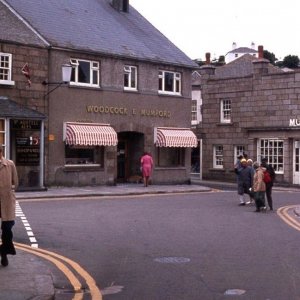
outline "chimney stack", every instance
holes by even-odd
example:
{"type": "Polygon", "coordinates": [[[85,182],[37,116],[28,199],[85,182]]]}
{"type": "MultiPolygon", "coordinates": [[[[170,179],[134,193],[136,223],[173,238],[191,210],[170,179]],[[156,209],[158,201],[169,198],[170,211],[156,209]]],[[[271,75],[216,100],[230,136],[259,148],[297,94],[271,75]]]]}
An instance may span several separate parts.
{"type": "Polygon", "coordinates": [[[258,47],[258,57],[259,59],[263,59],[264,58],[263,51],[264,50],[262,45],[261,45],[259,46],[258,47]]]}
{"type": "Polygon", "coordinates": [[[112,6],[117,10],[121,12],[127,12],[128,14],[129,10],[129,0],[112,0],[112,6]]]}
{"type": "Polygon", "coordinates": [[[212,62],[211,61],[210,59],[211,55],[208,51],[205,55],[206,59],[206,65],[208,65],[212,62]]]}

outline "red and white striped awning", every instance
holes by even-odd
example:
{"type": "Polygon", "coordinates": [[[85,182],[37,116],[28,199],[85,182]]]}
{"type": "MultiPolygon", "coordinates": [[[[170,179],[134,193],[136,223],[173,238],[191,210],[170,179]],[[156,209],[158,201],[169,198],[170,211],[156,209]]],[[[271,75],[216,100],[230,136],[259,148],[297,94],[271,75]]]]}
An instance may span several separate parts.
{"type": "Polygon", "coordinates": [[[117,135],[116,131],[108,124],[88,123],[66,122],[64,130],[65,130],[64,135],[66,145],[89,146],[116,146],[118,142],[117,135]]]}
{"type": "Polygon", "coordinates": [[[179,128],[161,127],[157,127],[159,128],[155,128],[154,137],[154,142],[157,147],[197,147],[198,142],[196,136],[190,129],[186,128],[179,128]]]}

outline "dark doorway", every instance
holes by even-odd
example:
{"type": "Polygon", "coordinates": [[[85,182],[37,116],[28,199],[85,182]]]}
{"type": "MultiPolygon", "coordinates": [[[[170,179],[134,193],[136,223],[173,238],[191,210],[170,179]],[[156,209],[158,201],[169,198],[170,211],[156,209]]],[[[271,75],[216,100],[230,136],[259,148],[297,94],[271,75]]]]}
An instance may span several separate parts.
{"type": "Polygon", "coordinates": [[[140,159],[144,151],[144,134],[137,132],[122,132],[118,134],[117,159],[117,182],[127,182],[130,177],[133,176],[140,175],[140,159]]]}

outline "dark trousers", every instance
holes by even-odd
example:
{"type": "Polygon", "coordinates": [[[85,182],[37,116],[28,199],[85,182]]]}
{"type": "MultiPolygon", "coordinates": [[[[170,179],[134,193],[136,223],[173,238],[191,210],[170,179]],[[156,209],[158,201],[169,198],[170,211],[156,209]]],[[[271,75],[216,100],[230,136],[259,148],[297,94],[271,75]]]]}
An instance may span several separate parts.
{"type": "Polygon", "coordinates": [[[15,222],[16,221],[2,221],[1,227],[2,233],[1,235],[2,243],[0,250],[1,254],[4,255],[8,254],[15,255],[16,253],[13,243],[13,236],[12,227],[14,226],[15,222]]]}
{"type": "Polygon", "coordinates": [[[266,184],[266,196],[269,208],[272,209],[273,209],[272,194],[272,185],[268,184],[266,184]]]}

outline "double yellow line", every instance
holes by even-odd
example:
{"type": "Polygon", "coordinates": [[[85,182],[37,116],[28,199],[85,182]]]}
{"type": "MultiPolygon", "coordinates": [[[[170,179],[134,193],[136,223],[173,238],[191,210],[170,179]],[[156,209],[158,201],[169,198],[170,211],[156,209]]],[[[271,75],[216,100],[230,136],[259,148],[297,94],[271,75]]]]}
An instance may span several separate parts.
{"type": "Polygon", "coordinates": [[[289,212],[297,207],[299,207],[299,205],[290,205],[292,206],[287,206],[277,209],[277,213],[280,218],[286,223],[290,226],[299,231],[300,231],[300,220],[298,221],[296,216],[294,217],[293,218],[289,212]]]}
{"type": "Polygon", "coordinates": [[[32,254],[43,258],[51,262],[62,272],[63,272],[66,277],[70,282],[74,289],[74,295],[73,300],[82,300],[84,295],[84,291],[83,291],[81,283],[73,272],[69,267],[70,266],[75,270],[80,277],[84,279],[89,289],[91,296],[91,300],[102,300],[102,296],[100,291],[96,284],[95,280],[77,263],[73,261],[68,258],[52,252],[38,248],[33,248],[27,245],[18,243],[14,243],[15,247],[21,250],[28,252],[32,254]]]}

